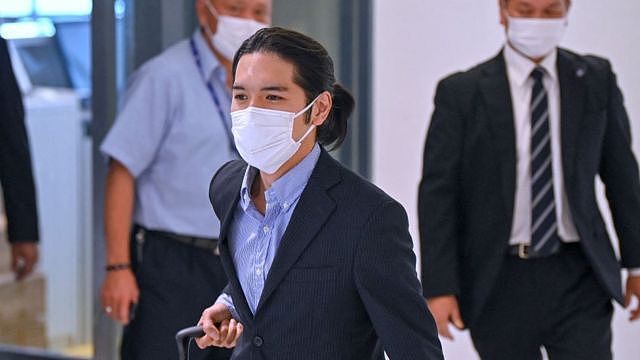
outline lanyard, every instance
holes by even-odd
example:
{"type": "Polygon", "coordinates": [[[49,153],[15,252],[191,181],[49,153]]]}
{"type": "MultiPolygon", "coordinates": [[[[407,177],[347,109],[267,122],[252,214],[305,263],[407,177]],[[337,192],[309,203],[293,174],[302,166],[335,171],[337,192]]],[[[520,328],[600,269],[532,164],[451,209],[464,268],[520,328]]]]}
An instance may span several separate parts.
{"type": "Polygon", "coordinates": [[[210,79],[205,76],[202,64],[201,56],[196,46],[193,37],[190,40],[190,45],[193,57],[196,65],[213,101],[215,106],[218,111],[220,119],[223,123],[226,135],[231,149],[234,154],[238,154],[234,144],[233,136],[231,130],[231,125],[229,122],[225,113],[222,109],[221,104],[213,86],[210,79]]]}

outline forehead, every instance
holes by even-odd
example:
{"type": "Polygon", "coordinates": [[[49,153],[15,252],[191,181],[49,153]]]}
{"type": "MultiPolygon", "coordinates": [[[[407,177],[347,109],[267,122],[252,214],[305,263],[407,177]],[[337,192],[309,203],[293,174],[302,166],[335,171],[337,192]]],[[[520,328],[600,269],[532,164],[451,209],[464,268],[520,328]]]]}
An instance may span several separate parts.
{"type": "Polygon", "coordinates": [[[213,2],[222,5],[240,7],[244,8],[249,7],[256,7],[271,8],[272,0],[213,0],[213,2]]]}
{"type": "Polygon", "coordinates": [[[561,6],[566,4],[568,0],[504,0],[503,4],[506,4],[514,6],[519,6],[538,7],[561,6]]]}
{"type": "Polygon", "coordinates": [[[243,55],[239,60],[237,65],[235,77],[235,82],[245,85],[258,84],[263,84],[267,82],[292,83],[293,81],[295,68],[290,62],[286,61],[274,53],[256,52],[243,55]]]}

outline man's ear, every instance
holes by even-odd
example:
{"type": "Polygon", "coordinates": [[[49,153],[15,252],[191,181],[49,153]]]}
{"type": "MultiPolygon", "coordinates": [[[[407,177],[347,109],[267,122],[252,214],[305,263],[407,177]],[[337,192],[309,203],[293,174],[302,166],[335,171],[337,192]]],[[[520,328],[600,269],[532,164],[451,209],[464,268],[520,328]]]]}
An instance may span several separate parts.
{"type": "Polygon", "coordinates": [[[320,94],[311,109],[311,123],[317,126],[321,125],[325,122],[329,115],[332,109],[333,105],[333,100],[331,95],[328,91],[324,91],[324,92],[320,94]]]}
{"type": "Polygon", "coordinates": [[[206,22],[206,18],[205,13],[207,11],[204,4],[204,0],[196,0],[195,5],[195,10],[197,19],[200,26],[204,26],[206,22]]]}
{"type": "Polygon", "coordinates": [[[213,6],[213,0],[196,0],[195,7],[198,24],[208,32],[217,32],[217,18],[211,15],[211,11],[208,7],[213,6]]]}
{"type": "Polygon", "coordinates": [[[500,24],[504,26],[506,28],[508,22],[507,19],[507,15],[508,13],[507,8],[507,4],[506,0],[498,0],[500,24]]]}

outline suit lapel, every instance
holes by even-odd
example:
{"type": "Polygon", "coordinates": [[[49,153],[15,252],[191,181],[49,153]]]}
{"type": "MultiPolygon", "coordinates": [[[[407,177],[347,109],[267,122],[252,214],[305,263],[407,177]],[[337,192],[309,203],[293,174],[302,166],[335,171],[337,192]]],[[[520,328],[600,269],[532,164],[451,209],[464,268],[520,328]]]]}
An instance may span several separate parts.
{"type": "Polygon", "coordinates": [[[511,96],[504,57],[502,51],[497,56],[489,62],[484,70],[482,79],[480,81],[480,87],[487,110],[486,114],[490,124],[490,130],[493,135],[493,145],[500,163],[500,175],[502,192],[507,217],[512,218],[515,192],[516,160],[516,148],[515,129],[511,96]]]}
{"type": "Polygon", "coordinates": [[[572,184],[574,177],[574,170],[577,153],[577,141],[579,137],[580,125],[584,115],[585,103],[585,85],[582,78],[586,75],[586,65],[573,61],[567,52],[560,50],[558,54],[557,64],[560,88],[561,123],[560,128],[561,134],[561,146],[564,178],[565,182],[565,190],[568,184],[572,184]]]}
{"type": "Polygon", "coordinates": [[[229,183],[234,185],[232,191],[231,201],[228,201],[227,207],[224,211],[225,216],[221,220],[221,230],[219,240],[220,259],[227,275],[230,284],[237,294],[242,295],[233,297],[234,305],[240,314],[245,314],[248,320],[253,320],[253,316],[243,291],[237,275],[233,259],[228,246],[228,233],[235,210],[237,208],[240,196],[240,189],[242,182],[244,171],[241,171],[239,177],[232,178],[229,183]]]}
{"type": "Polygon", "coordinates": [[[326,191],[340,180],[339,168],[335,161],[323,150],[319,160],[301,196],[283,236],[267,278],[256,313],[260,310],[289,270],[295,263],[325,223],[334,210],[335,202],[326,191]]]}

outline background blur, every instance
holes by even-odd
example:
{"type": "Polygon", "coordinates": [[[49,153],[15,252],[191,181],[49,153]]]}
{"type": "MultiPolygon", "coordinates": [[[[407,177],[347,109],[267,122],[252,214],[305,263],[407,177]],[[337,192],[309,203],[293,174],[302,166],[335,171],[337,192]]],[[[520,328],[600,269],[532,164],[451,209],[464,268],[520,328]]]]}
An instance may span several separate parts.
{"type": "MultiPolygon", "coordinates": [[[[379,0],[374,2],[373,81],[372,177],[374,182],[403,203],[409,213],[411,231],[417,243],[417,190],[422,168],[422,153],[437,81],[446,74],[466,69],[497,54],[504,42],[503,28],[499,23],[498,0],[457,0],[437,1],[414,0],[392,1],[379,0]]],[[[636,157],[640,156],[640,36],[636,15],[640,13],[640,2],[628,0],[605,1],[597,0],[574,0],[569,16],[569,26],[562,45],[580,53],[591,53],[609,58],[617,75],[631,122],[633,142],[636,157]]],[[[629,324],[628,315],[616,306],[613,329],[614,359],[633,360],[640,359],[640,323],[629,324]]],[[[455,333],[455,342],[443,341],[446,356],[451,359],[477,359],[467,333],[455,333]]],[[[607,208],[600,206],[606,215],[610,233],[615,240],[607,208]]],[[[599,200],[605,201],[601,190],[599,200]]]]}
{"type": "MultiPolygon", "coordinates": [[[[143,62],[179,40],[190,35],[195,27],[194,0],[0,0],[0,36],[9,40],[15,71],[23,91],[36,181],[41,231],[41,260],[37,272],[22,283],[15,283],[10,272],[4,215],[0,209],[0,359],[59,359],[78,358],[115,359],[119,329],[95,306],[103,272],[102,202],[106,164],[96,149],[114,119],[128,76],[143,62]]],[[[350,121],[350,135],[336,157],[402,202],[409,214],[411,231],[417,243],[417,189],[422,165],[422,153],[436,82],[453,71],[462,70],[497,54],[505,39],[499,22],[497,0],[324,0],[320,1],[274,0],[274,24],[299,30],[320,40],[333,56],[339,81],[354,92],[358,109],[350,121]]],[[[635,153],[640,155],[640,145],[636,139],[640,134],[640,46],[640,30],[634,22],[640,11],[640,1],[575,0],[564,46],[580,52],[604,55],[613,62],[632,122],[635,153]]],[[[615,359],[637,359],[640,352],[640,323],[629,324],[626,314],[617,307],[614,324],[615,359]]],[[[477,359],[467,333],[457,333],[456,342],[442,341],[449,359],[477,359]]]]}

